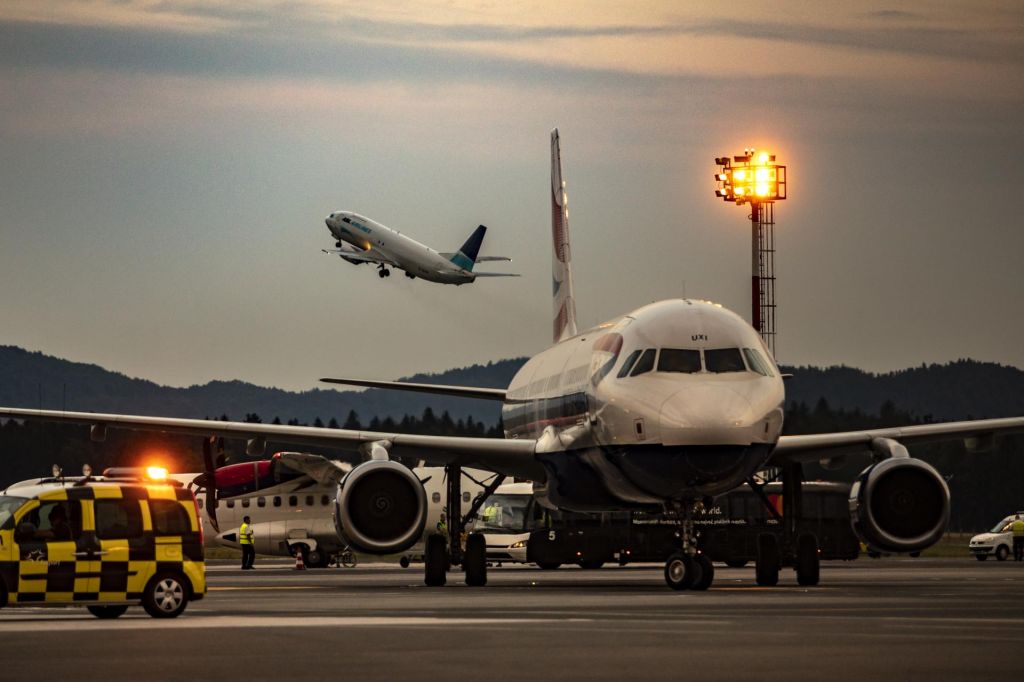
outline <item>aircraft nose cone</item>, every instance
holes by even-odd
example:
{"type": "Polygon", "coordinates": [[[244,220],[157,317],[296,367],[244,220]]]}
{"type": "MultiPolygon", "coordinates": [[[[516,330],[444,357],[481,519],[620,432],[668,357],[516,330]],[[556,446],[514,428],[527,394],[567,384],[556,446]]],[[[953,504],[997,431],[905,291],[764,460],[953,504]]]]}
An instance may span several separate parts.
{"type": "Polygon", "coordinates": [[[749,400],[729,385],[711,385],[679,391],[663,403],[660,413],[661,431],[665,444],[739,444],[751,442],[749,427],[758,421],[749,400]]]}

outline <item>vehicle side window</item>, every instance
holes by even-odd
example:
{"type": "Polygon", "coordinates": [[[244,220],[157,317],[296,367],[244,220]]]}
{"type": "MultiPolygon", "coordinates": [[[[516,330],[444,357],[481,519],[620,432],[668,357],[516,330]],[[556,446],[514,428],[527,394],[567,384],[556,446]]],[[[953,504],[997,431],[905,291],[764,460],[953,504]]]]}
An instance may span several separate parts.
{"type": "Polygon", "coordinates": [[[166,500],[150,500],[149,502],[154,531],[156,535],[169,536],[177,536],[186,534],[191,532],[191,524],[188,514],[182,505],[176,501],[166,500]]]}
{"type": "Polygon", "coordinates": [[[627,376],[632,368],[635,362],[640,355],[642,351],[638,349],[632,352],[627,356],[620,369],[617,375],[618,378],[623,378],[627,376]]]}
{"type": "Polygon", "coordinates": [[[743,353],[748,365],[752,371],[768,377],[774,376],[770,366],[766,360],[758,350],[750,348],[744,348],[743,353]]]}
{"type": "Polygon", "coordinates": [[[646,349],[640,357],[630,375],[632,377],[652,371],[654,369],[656,349],[646,349]]]}
{"type": "Polygon", "coordinates": [[[739,348],[727,348],[723,349],[704,350],[706,368],[708,372],[718,373],[737,372],[742,372],[746,370],[739,348]]]}
{"type": "Polygon", "coordinates": [[[142,515],[138,500],[118,499],[99,499],[94,502],[96,530],[98,539],[120,539],[141,537],[143,530],[142,515]]]}
{"type": "Polygon", "coordinates": [[[82,523],[81,502],[70,501],[44,501],[35,509],[22,518],[18,525],[17,533],[19,541],[27,541],[54,542],[76,540],[81,534],[82,523]]]}
{"type": "Polygon", "coordinates": [[[701,371],[701,358],[699,350],[685,349],[677,349],[663,348],[660,352],[658,360],[658,371],[663,372],[697,373],[701,371]]]}

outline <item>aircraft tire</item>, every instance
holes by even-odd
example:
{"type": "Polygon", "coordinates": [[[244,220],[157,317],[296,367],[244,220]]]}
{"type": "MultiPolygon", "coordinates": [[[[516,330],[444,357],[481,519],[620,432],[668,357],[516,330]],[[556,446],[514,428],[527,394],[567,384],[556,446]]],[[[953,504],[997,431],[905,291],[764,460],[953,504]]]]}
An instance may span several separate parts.
{"type": "Polygon", "coordinates": [[[561,565],[561,563],[555,562],[537,562],[538,567],[543,570],[554,570],[558,569],[561,565]]]}
{"type": "Polygon", "coordinates": [[[387,276],[387,271],[382,269],[378,271],[378,275],[381,279],[387,276]]]}
{"type": "Polygon", "coordinates": [[[408,568],[410,564],[410,560],[408,556],[402,556],[399,560],[399,564],[401,568],[408,568]]]}
{"type": "Polygon", "coordinates": [[[424,556],[424,581],[426,585],[435,587],[444,586],[446,582],[446,575],[448,564],[447,540],[443,535],[433,534],[428,536],[424,556]]]}
{"type": "Polygon", "coordinates": [[[976,555],[976,559],[979,561],[986,561],[988,557],[988,555],[984,555],[978,554],[980,555],[976,555]]]}
{"type": "Polygon", "coordinates": [[[820,576],[820,560],[817,539],[813,534],[807,533],[799,536],[797,542],[796,572],[798,584],[802,586],[815,586],[819,584],[820,576]]]}
{"type": "Polygon", "coordinates": [[[691,588],[695,582],[700,581],[700,565],[690,556],[682,552],[676,552],[670,556],[666,562],[664,572],[665,580],[669,587],[675,590],[686,590],[691,588]]]}
{"type": "Polygon", "coordinates": [[[465,581],[468,586],[486,586],[487,578],[486,543],[483,533],[472,533],[467,537],[465,553],[463,559],[463,565],[465,572],[465,581]]]}
{"type": "Polygon", "coordinates": [[[744,559],[738,559],[732,558],[725,560],[725,563],[728,567],[733,568],[743,568],[748,564],[748,560],[744,559]]]}
{"type": "Polygon", "coordinates": [[[304,556],[304,561],[308,568],[326,568],[329,562],[329,557],[326,553],[319,549],[311,549],[306,552],[304,556]]]}
{"type": "Polygon", "coordinates": [[[778,585],[780,560],[778,541],[775,535],[770,533],[763,533],[758,538],[758,551],[755,566],[756,581],[759,586],[773,586],[778,585]]]}
{"type": "Polygon", "coordinates": [[[712,585],[714,578],[714,568],[712,562],[704,555],[700,555],[695,559],[700,569],[700,576],[694,582],[690,589],[697,591],[705,591],[712,585]]]}
{"type": "Polygon", "coordinates": [[[91,614],[100,619],[115,619],[122,615],[126,612],[128,607],[125,605],[117,605],[105,606],[94,605],[86,607],[91,614]]]}
{"type": "Polygon", "coordinates": [[[578,565],[585,570],[594,570],[599,569],[603,566],[605,562],[601,560],[584,560],[580,561],[578,565]]]}

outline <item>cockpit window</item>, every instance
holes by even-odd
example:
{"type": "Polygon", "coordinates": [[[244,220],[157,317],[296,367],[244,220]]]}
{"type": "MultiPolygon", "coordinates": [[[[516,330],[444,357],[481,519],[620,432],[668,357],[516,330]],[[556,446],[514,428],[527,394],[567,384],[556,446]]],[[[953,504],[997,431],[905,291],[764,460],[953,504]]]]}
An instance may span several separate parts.
{"type": "Polygon", "coordinates": [[[706,367],[708,372],[716,373],[739,372],[747,371],[742,356],[738,348],[727,348],[725,349],[719,349],[705,350],[704,352],[706,367]]]}
{"type": "Polygon", "coordinates": [[[743,354],[746,359],[747,363],[751,370],[768,377],[774,376],[771,368],[767,361],[758,350],[750,348],[743,348],[743,354]]]}
{"type": "Polygon", "coordinates": [[[620,369],[617,375],[618,378],[622,378],[627,376],[642,351],[638,349],[633,351],[627,356],[620,369]]]}
{"type": "Polygon", "coordinates": [[[647,349],[642,354],[636,364],[630,375],[632,377],[652,371],[653,367],[654,369],[656,349],[647,349]]]}
{"type": "Polygon", "coordinates": [[[670,372],[693,373],[701,372],[701,358],[699,350],[662,348],[660,352],[657,369],[660,372],[670,372]]]}

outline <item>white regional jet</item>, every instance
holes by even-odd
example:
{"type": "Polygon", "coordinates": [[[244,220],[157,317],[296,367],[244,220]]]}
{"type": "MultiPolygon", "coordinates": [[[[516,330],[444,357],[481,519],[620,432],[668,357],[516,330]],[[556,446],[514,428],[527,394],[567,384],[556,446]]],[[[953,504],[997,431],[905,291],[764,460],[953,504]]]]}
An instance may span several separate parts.
{"type": "MultiPolygon", "coordinates": [[[[349,549],[347,540],[339,534],[333,515],[338,482],[352,470],[352,464],[331,460],[319,455],[294,452],[280,452],[267,459],[226,465],[214,469],[215,485],[210,485],[206,473],[174,474],[173,478],[195,491],[204,527],[205,542],[208,547],[239,548],[238,531],[244,516],[250,516],[257,553],[273,556],[292,556],[301,552],[305,566],[313,568],[325,567],[331,559],[349,549]]],[[[435,531],[444,509],[445,471],[444,467],[419,467],[412,470],[426,491],[427,505],[423,528],[418,528],[415,544],[394,557],[404,564],[423,555],[426,536],[435,531]]],[[[483,471],[464,471],[460,504],[462,515],[468,515],[475,499],[493,479],[494,475],[483,471]]]]}
{"type": "Polygon", "coordinates": [[[322,250],[326,253],[338,253],[342,259],[354,264],[372,263],[378,266],[378,275],[382,278],[390,275],[389,266],[402,269],[409,278],[419,277],[433,282],[459,285],[472,282],[479,277],[496,277],[519,276],[515,274],[474,272],[475,263],[487,261],[509,261],[508,257],[478,256],[487,228],[483,225],[478,226],[458,251],[453,253],[440,253],[402,234],[364,216],[349,211],[337,211],[329,215],[324,221],[336,241],[336,250],[322,250]]]}
{"type": "MultiPolygon", "coordinates": [[[[970,444],[988,444],[996,434],[1024,432],[1024,417],[920,425],[849,432],[783,436],[784,382],[759,334],[738,315],[713,303],[675,298],[643,306],[590,329],[577,331],[570,267],[569,234],[557,130],[551,134],[554,262],[554,345],[528,360],[506,390],[342,379],[333,382],[501,400],[506,439],[469,438],[156,417],[0,408],[0,416],[89,424],[98,435],[111,427],[250,439],[251,451],[258,451],[267,440],[361,451],[367,459],[339,480],[335,505],[341,532],[357,549],[402,552],[427,503],[422,484],[402,461],[477,467],[530,481],[541,504],[573,511],[636,509],[659,513],[679,524],[679,548],[665,561],[665,580],[672,589],[707,589],[713,581],[714,567],[697,550],[694,515],[715,497],[747,482],[760,491],[756,473],[770,467],[783,471],[783,543],[772,533],[761,536],[755,565],[758,584],[776,584],[781,566],[794,566],[800,585],[818,582],[817,538],[796,532],[801,496],[801,463],[816,461],[831,465],[858,454],[872,458],[851,487],[850,509],[854,529],[869,546],[882,551],[916,552],[934,543],[946,529],[950,511],[949,491],[942,476],[926,463],[909,455],[906,445],[959,438],[970,444]]],[[[449,556],[446,540],[436,534],[427,539],[424,581],[429,585],[444,585],[449,556]]],[[[486,548],[482,534],[469,535],[462,561],[467,584],[486,583],[486,548]]]]}

